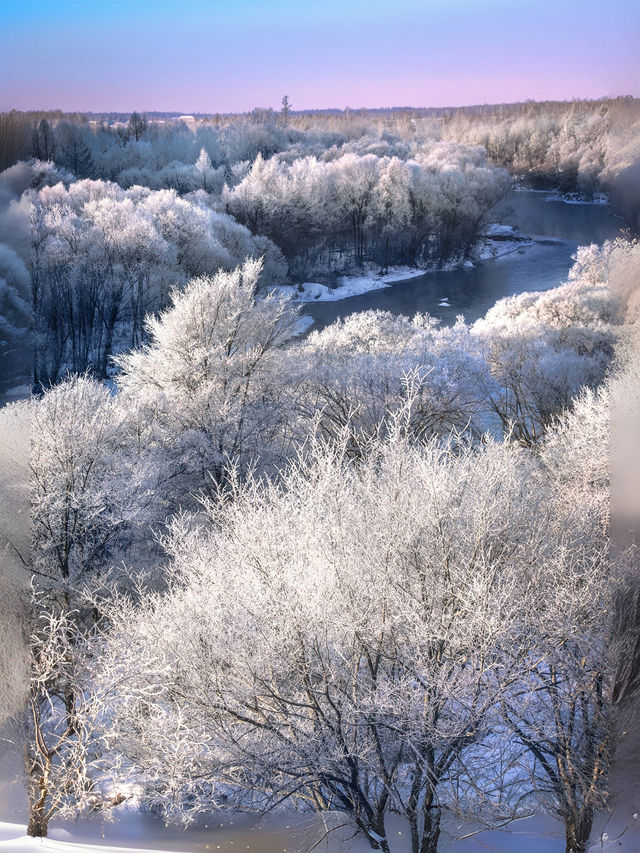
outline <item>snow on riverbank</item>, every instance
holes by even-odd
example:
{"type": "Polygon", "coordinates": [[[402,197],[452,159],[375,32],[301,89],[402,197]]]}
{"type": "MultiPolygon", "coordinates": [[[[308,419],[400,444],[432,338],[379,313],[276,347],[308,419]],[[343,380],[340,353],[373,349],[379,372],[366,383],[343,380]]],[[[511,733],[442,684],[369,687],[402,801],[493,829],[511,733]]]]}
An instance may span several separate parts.
{"type": "Polygon", "coordinates": [[[65,840],[74,838],[71,834],[65,830],[53,829],[50,837],[43,839],[35,839],[26,835],[26,828],[22,825],[0,822],[0,849],[1,853],[39,853],[45,853],[45,851],[56,851],[56,853],[98,853],[106,850],[110,853],[153,853],[149,848],[119,847],[81,843],[65,840]]]}
{"type": "Polygon", "coordinates": [[[604,192],[593,192],[590,199],[586,195],[579,192],[567,192],[563,193],[558,189],[550,191],[547,189],[536,189],[524,186],[520,184],[514,187],[514,192],[545,194],[545,201],[550,202],[561,202],[567,204],[592,205],[606,205],[610,204],[610,197],[608,193],[604,192]]]}
{"type": "Polygon", "coordinates": [[[585,196],[577,192],[570,192],[562,194],[557,191],[549,194],[545,199],[546,202],[561,202],[566,204],[579,205],[607,205],[610,203],[608,194],[603,192],[594,192],[591,199],[586,198],[585,196]]]}
{"type": "Polygon", "coordinates": [[[381,275],[372,272],[359,276],[345,276],[340,278],[340,283],[335,289],[316,282],[306,282],[296,286],[281,286],[278,290],[284,294],[291,295],[296,302],[335,301],[387,287],[392,283],[417,277],[425,274],[426,270],[409,267],[400,266],[391,268],[387,274],[381,275]]]}
{"type": "Polygon", "coordinates": [[[522,234],[516,229],[511,226],[492,222],[486,229],[482,239],[475,249],[474,256],[477,260],[491,260],[511,253],[515,251],[520,251],[536,242],[533,238],[522,234]]]}
{"type": "MultiPolygon", "coordinates": [[[[292,297],[293,301],[303,303],[337,301],[377,290],[433,272],[449,271],[459,267],[473,268],[478,261],[491,260],[534,244],[536,241],[526,235],[522,235],[511,226],[494,223],[488,226],[473,255],[473,260],[448,264],[432,270],[403,266],[390,267],[388,273],[383,275],[373,272],[358,276],[342,276],[337,287],[332,287],[316,282],[306,282],[299,285],[280,286],[277,291],[292,297]]],[[[301,327],[295,334],[302,334],[310,324],[301,327]]],[[[304,317],[300,320],[310,319],[304,317]]]]}
{"type": "Polygon", "coordinates": [[[309,328],[313,325],[315,321],[312,316],[302,314],[297,320],[294,326],[293,334],[295,337],[304,335],[309,328]]]}

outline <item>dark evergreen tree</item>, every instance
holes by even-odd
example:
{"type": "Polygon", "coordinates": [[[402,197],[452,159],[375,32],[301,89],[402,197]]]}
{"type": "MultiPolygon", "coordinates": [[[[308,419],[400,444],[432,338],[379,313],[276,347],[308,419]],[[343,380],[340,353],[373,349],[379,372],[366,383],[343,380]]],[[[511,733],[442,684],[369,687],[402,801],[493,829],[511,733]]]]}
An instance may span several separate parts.
{"type": "Polygon", "coordinates": [[[91,177],[96,173],[90,149],[85,141],[82,129],[76,124],[64,122],[56,127],[57,138],[57,162],[69,170],[79,178],[86,178],[91,177]]]}
{"type": "Polygon", "coordinates": [[[39,123],[34,129],[32,151],[33,156],[42,161],[49,161],[55,159],[55,139],[53,129],[46,118],[42,118],[39,123]]]}

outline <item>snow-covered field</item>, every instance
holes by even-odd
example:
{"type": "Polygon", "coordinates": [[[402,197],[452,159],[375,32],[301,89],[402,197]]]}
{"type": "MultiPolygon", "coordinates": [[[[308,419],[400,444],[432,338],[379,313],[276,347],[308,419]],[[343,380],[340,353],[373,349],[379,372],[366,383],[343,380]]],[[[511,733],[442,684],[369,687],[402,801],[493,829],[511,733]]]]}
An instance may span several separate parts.
{"type": "MultiPolygon", "coordinates": [[[[371,848],[362,836],[356,835],[341,815],[329,814],[324,819],[310,815],[273,816],[251,826],[246,824],[236,829],[229,824],[206,831],[202,829],[149,834],[143,839],[138,835],[131,845],[124,844],[120,832],[117,838],[100,838],[102,827],[95,825],[94,839],[84,828],[78,831],[52,828],[48,839],[32,839],[27,836],[24,825],[0,822],[0,852],[13,851],[24,853],[41,853],[45,851],[98,853],[102,851],[136,853],[155,851],[159,853],[179,853],[218,850],[224,853],[246,850],[262,853],[309,853],[312,849],[319,853],[370,853],[371,848]]],[[[478,832],[475,827],[452,822],[440,838],[439,853],[561,853],[565,847],[560,824],[545,817],[514,822],[507,830],[486,830],[478,832]]],[[[392,853],[409,853],[410,837],[407,825],[401,819],[392,817],[387,820],[387,835],[392,853]]]]}
{"type": "MultiPolygon", "coordinates": [[[[68,829],[53,826],[47,839],[29,839],[23,824],[0,822],[0,853],[44,853],[49,850],[58,853],[161,853],[200,853],[208,850],[235,853],[246,851],[257,853],[363,853],[370,853],[371,848],[363,837],[355,834],[342,815],[329,813],[326,817],[297,814],[270,816],[261,820],[245,816],[211,827],[183,831],[175,829],[162,830],[158,823],[153,831],[133,831],[129,842],[126,837],[126,826],[114,833],[109,824],[85,823],[78,826],[67,824],[68,829]]],[[[439,843],[439,853],[564,853],[565,846],[563,830],[560,822],[545,816],[537,816],[512,822],[507,828],[488,830],[452,819],[445,822],[444,830],[439,843]]],[[[640,848],[640,835],[636,832],[608,824],[602,836],[595,835],[589,849],[593,851],[636,853],[640,848]]],[[[410,853],[410,840],[408,827],[400,817],[392,816],[387,819],[387,835],[392,853],[410,853]]]]}

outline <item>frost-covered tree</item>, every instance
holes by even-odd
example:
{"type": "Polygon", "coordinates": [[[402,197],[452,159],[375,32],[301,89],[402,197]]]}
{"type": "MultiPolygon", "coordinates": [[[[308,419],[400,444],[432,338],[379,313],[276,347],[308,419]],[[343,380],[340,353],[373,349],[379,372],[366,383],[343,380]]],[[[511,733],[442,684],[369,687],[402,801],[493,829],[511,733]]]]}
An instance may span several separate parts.
{"type": "Polygon", "coordinates": [[[318,332],[313,333],[297,348],[296,357],[288,367],[289,378],[299,389],[297,409],[301,423],[314,424],[329,438],[348,427],[354,452],[374,433],[387,430],[389,414],[408,393],[413,395],[410,419],[410,430],[414,436],[426,439],[436,434],[446,436],[453,430],[481,433],[486,427],[483,422],[480,386],[488,373],[487,363],[474,355],[474,343],[466,326],[461,322],[452,327],[438,328],[438,322],[427,315],[416,315],[412,320],[378,311],[368,311],[351,315],[318,332]]]}
{"type": "Polygon", "coordinates": [[[191,280],[184,290],[172,293],[172,306],[147,322],[148,344],[116,359],[123,372],[118,381],[123,400],[135,401],[152,444],[169,464],[173,491],[184,498],[191,492],[221,478],[228,460],[241,459],[244,466],[252,460],[278,459],[286,443],[290,429],[286,392],[279,381],[282,348],[292,336],[299,311],[288,300],[272,292],[264,296],[257,294],[262,262],[249,260],[236,270],[191,280]]]}
{"type": "Polygon", "coordinates": [[[87,682],[88,662],[91,652],[86,636],[79,628],[73,611],[53,608],[48,598],[35,590],[32,608],[30,648],[30,696],[23,717],[25,740],[24,753],[29,811],[27,835],[40,838],[47,836],[50,819],[54,817],[73,817],[83,810],[98,808],[101,804],[100,792],[94,788],[97,774],[99,752],[94,734],[100,714],[104,711],[104,697],[99,697],[87,682]]]}
{"type": "Polygon", "coordinates": [[[390,263],[439,264],[454,257],[461,258],[470,252],[492,207],[509,190],[510,182],[506,173],[458,157],[435,166],[422,153],[407,162],[396,156],[381,156],[366,149],[351,150],[346,147],[336,155],[330,150],[321,158],[310,156],[292,158],[279,154],[267,160],[258,156],[245,176],[223,190],[222,198],[229,212],[253,230],[265,234],[283,249],[295,276],[373,262],[385,267],[390,263]]]}
{"type": "Polygon", "coordinates": [[[32,568],[40,590],[48,590],[53,599],[68,605],[79,590],[121,557],[121,549],[131,541],[133,531],[149,522],[147,473],[129,450],[123,412],[118,401],[100,384],[85,376],[69,378],[31,401],[32,449],[30,462],[32,485],[32,568]]]}
{"type": "MultiPolygon", "coordinates": [[[[505,444],[487,444],[478,452],[467,446],[439,445],[413,446],[402,437],[407,423],[399,417],[388,441],[375,440],[357,463],[352,462],[346,445],[313,444],[276,485],[253,479],[243,485],[233,479],[192,526],[186,520],[174,525],[169,543],[171,590],[137,605],[122,599],[108,610],[113,629],[99,678],[125,680],[113,717],[112,744],[148,784],[148,799],[175,820],[214,807],[222,795],[259,809],[285,800],[312,809],[346,811],[375,849],[388,850],[384,816],[395,810],[409,819],[413,851],[436,851],[442,813],[448,806],[460,760],[487,741],[481,773],[486,777],[497,710],[520,692],[531,670],[530,614],[543,590],[561,588],[554,573],[559,564],[535,460],[524,451],[505,444]]],[[[544,612],[559,618],[557,596],[544,612]]]]}
{"type": "Polygon", "coordinates": [[[212,192],[214,189],[221,190],[223,181],[218,181],[219,172],[213,166],[209,155],[203,147],[194,167],[198,179],[199,185],[205,192],[212,192]]]}
{"type": "Polygon", "coordinates": [[[606,806],[608,793],[608,772],[615,739],[614,701],[617,670],[629,648],[620,653],[628,638],[616,633],[616,611],[623,588],[620,571],[610,564],[607,532],[609,509],[608,410],[609,392],[600,390],[597,394],[585,390],[571,412],[565,413],[548,434],[540,452],[550,487],[548,498],[550,529],[554,544],[536,612],[529,624],[532,666],[519,691],[502,702],[505,719],[529,755],[527,764],[534,790],[545,809],[564,821],[567,853],[583,853],[587,847],[595,814],[606,806]]]}
{"type": "Polygon", "coordinates": [[[109,575],[108,585],[112,590],[127,579],[110,570],[127,554],[129,568],[145,568],[136,558],[142,553],[149,559],[150,523],[156,519],[151,491],[157,473],[146,466],[147,457],[135,444],[117,400],[103,386],[85,376],[64,381],[30,401],[31,443],[31,570],[33,574],[30,614],[30,699],[24,722],[27,793],[30,811],[28,833],[35,836],[46,835],[49,819],[55,814],[72,814],[85,807],[94,807],[101,797],[93,789],[91,766],[95,759],[94,726],[98,714],[105,712],[104,700],[99,703],[86,678],[86,662],[95,653],[88,644],[97,612],[84,596],[85,589],[99,589],[109,575]]]}
{"type": "Polygon", "coordinates": [[[529,444],[538,442],[560,412],[569,406],[582,387],[595,388],[601,383],[612,360],[619,322],[608,284],[607,263],[602,260],[612,249],[606,244],[601,253],[596,247],[580,249],[568,284],[540,293],[527,293],[501,300],[480,320],[474,324],[472,331],[491,369],[492,380],[483,387],[487,402],[499,419],[505,431],[515,438],[529,444]]]}
{"type": "Polygon", "coordinates": [[[137,345],[143,340],[145,316],[166,306],[172,286],[184,284],[189,277],[214,273],[221,268],[231,270],[247,257],[265,257],[265,285],[272,287],[284,282],[286,266],[279,250],[265,237],[256,238],[226,215],[213,211],[200,195],[188,200],[178,197],[174,190],[151,191],[137,186],[126,191],[108,182],[83,180],[66,187],[61,184],[30,194],[32,245],[31,270],[33,289],[36,384],[52,384],[67,370],[82,372],[88,368],[105,377],[112,352],[137,345]]]}

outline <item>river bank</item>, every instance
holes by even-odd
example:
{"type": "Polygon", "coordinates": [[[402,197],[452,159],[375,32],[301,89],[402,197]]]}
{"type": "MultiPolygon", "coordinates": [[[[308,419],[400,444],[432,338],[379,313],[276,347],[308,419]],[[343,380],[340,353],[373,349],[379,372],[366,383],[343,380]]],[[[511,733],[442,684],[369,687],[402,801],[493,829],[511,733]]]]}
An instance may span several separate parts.
{"type": "Polygon", "coordinates": [[[467,322],[472,322],[485,314],[499,299],[529,291],[546,290],[566,282],[577,246],[603,242],[618,236],[622,222],[609,205],[571,205],[558,200],[547,202],[548,192],[518,190],[511,193],[496,211],[496,219],[501,219],[502,234],[489,234],[490,239],[502,245],[502,251],[494,255],[488,252],[471,265],[420,273],[400,280],[384,282],[381,286],[341,299],[304,301],[304,313],[313,319],[310,330],[320,330],[337,319],[359,311],[380,310],[412,316],[419,312],[428,313],[447,325],[453,324],[461,314],[467,322]],[[513,234],[529,236],[524,240],[510,242],[513,234]]]}
{"type": "Polygon", "coordinates": [[[296,302],[305,303],[339,301],[381,289],[432,273],[474,268],[478,262],[495,259],[533,245],[536,240],[520,232],[511,226],[493,222],[488,227],[475,248],[470,259],[452,262],[430,269],[406,266],[391,266],[384,274],[374,265],[370,264],[361,275],[340,277],[338,286],[332,287],[316,282],[305,282],[297,285],[281,286],[278,291],[289,296],[296,302]]]}

